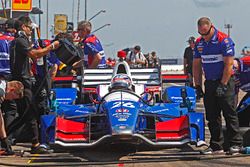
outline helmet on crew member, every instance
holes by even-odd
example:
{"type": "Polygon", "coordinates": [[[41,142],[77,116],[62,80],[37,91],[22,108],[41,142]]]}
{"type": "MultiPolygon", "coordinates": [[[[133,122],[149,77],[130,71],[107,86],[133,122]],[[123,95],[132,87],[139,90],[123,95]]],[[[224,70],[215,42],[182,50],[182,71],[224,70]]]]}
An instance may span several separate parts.
{"type": "Polygon", "coordinates": [[[110,89],[113,90],[121,89],[128,90],[132,90],[132,79],[126,74],[118,74],[114,76],[111,81],[110,89]]]}

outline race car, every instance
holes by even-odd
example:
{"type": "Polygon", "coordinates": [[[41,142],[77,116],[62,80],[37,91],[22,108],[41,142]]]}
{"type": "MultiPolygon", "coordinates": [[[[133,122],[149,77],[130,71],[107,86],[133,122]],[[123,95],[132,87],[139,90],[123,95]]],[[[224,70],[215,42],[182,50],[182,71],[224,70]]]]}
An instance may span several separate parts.
{"type": "MultiPolygon", "coordinates": [[[[98,84],[96,88],[82,88],[88,95],[91,103],[85,104],[73,104],[77,97],[77,88],[54,88],[55,95],[55,99],[57,106],[55,106],[51,114],[42,116],[41,123],[41,134],[43,143],[56,144],[65,147],[92,147],[101,144],[108,143],[113,144],[128,143],[138,145],[144,143],[152,146],[175,147],[180,147],[188,143],[195,144],[198,146],[205,145],[204,114],[199,112],[195,112],[195,89],[185,86],[174,86],[166,88],[161,94],[162,98],[156,100],[155,92],[159,91],[158,87],[153,87],[149,84],[135,82],[136,78],[130,73],[134,70],[138,73],[140,69],[130,69],[129,65],[120,58],[114,69],[108,69],[113,71],[109,84],[98,84]]],[[[160,83],[157,81],[150,81],[151,84],[160,83]]],[[[95,69],[89,72],[92,76],[95,69]]],[[[87,78],[87,74],[82,78],[87,78]]],[[[88,82],[82,82],[86,85],[88,82]]]]}

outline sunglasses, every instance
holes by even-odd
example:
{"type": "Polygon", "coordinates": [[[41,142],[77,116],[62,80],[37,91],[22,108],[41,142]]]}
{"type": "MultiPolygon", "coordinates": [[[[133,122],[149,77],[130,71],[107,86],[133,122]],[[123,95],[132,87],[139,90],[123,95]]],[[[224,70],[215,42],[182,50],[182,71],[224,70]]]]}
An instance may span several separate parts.
{"type": "Polygon", "coordinates": [[[81,28],[78,28],[77,31],[83,31],[85,29],[81,28]]]}
{"type": "Polygon", "coordinates": [[[30,25],[24,25],[27,27],[31,30],[34,28],[30,25]]]}

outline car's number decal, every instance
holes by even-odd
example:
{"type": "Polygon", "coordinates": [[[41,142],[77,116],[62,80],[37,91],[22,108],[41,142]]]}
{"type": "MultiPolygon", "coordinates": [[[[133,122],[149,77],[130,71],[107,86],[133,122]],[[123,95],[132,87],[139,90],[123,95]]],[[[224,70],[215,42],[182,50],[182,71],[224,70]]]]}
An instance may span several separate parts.
{"type": "Polygon", "coordinates": [[[114,102],[112,107],[111,108],[111,109],[119,107],[122,105],[122,106],[130,108],[134,108],[136,107],[132,104],[134,103],[128,102],[114,102]]]}

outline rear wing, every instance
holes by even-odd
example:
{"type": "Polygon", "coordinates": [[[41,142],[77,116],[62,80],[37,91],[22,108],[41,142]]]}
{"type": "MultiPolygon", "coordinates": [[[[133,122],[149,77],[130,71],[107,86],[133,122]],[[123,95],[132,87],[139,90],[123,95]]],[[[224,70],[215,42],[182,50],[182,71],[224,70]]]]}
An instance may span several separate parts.
{"type": "MultiPolygon", "coordinates": [[[[84,88],[95,88],[99,85],[109,85],[113,74],[113,69],[84,69],[83,71],[83,75],[81,76],[65,76],[55,77],[54,82],[55,83],[54,87],[75,87],[71,85],[74,83],[77,84],[81,79],[81,86],[84,88]],[[70,85],[66,86],[64,86],[68,83],[70,85]]],[[[130,69],[132,79],[135,85],[136,84],[143,84],[147,86],[160,86],[161,84],[161,79],[160,72],[159,68],[147,68],[143,69],[130,69]]]]}
{"type": "MultiPolygon", "coordinates": [[[[113,74],[113,69],[84,69],[82,79],[82,84],[83,88],[91,88],[89,87],[95,88],[99,85],[106,85],[110,84],[111,79],[113,74]]],[[[160,70],[159,68],[144,68],[146,69],[140,68],[136,68],[138,69],[130,69],[132,79],[134,84],[143,84],[147,86],[159,86],[161,85],[161,81],[160,70]]]]}

